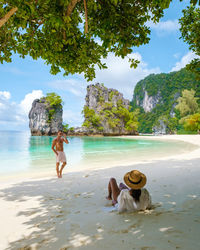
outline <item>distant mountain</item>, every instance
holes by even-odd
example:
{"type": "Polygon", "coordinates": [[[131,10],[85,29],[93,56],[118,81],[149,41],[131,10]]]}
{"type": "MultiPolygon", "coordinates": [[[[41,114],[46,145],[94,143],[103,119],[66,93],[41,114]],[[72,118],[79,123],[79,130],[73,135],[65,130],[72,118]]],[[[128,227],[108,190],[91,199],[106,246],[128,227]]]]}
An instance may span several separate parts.
{"type": "Polygon", "coordinates": [[[176,112],[175,107],[176,106],[178,97],[180,97],[181,93],[184,89],[192,89],[196,91],[196,96],[200,98],[200,81],[196,79],[194,74],[184,68],[179,71],[168,73],[152,74],[137,83],[134,92],[133,99],[131,103],[133,109],[138,108],[140,109],[139,121],[140,125],[138,130],[142,133],[151,133],[153,127],[157,122],[161,116],[169,117],[169,119],[174,117],[176,112]]]}

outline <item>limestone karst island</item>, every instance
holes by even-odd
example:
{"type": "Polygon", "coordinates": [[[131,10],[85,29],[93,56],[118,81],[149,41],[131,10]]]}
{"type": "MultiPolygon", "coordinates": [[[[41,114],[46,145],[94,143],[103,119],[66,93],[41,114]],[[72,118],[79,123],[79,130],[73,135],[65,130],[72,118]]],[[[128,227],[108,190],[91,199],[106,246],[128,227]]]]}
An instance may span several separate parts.
{"type": "Polygon", "coordinates": [[[167,74],[153,74],[138,82],[134,88],[132,100],[125,99],[122,93],[115,89],[108,88],[103,84],[96,83],[87,86],[87,93],[85,97],[85,104],[82,108],[82,113],[84,121],[81,127],[64,128],[63,123],[63,110],[61,97],[53,93],[39,99],[34,100],[32,107],[29,113],[29,125],[32,135],[55,135],[59,129],[64,129],[68,135],[102,135],[106,136],[127,135],[138,135],[139,133],[172,134],[190,133],[194,134],[200,132],[199,124],[198,120],[200,116],[198,112],[200,100],[200,82],[196,78],[194,74],[185,69],[167,74]]]}

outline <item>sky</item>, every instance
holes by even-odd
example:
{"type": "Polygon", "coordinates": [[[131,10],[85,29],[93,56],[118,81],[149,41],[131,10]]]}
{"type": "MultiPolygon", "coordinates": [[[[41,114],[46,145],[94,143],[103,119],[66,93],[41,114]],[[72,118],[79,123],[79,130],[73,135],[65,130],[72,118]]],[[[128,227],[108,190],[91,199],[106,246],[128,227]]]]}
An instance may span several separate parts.
{"type": "Polygon", "coordinates": [[[92,82],[87,82],[82,75],[75,75],[63,76],[62,73],[55,75],[50,75],[50,67],[46,65],[43,60],[33,60],[30,56],[23,59],[17,55],[13,55],[11,63],[0,64],[0,130],[29,130],[28,123],[29,123],[28,116],[32,103],[34,99],[40,98],[50,92],[56,92],[61,97],[64,102],[63,109],[63,121],[73,127],[81,126],[83,119],[81,112],[85,103],[86,88],[88,84],[102,83],[109,88],[114,88],[123,93],[124,97],[130,100],[132,99],[134,88],[137,82],[143,79],[150,74],[155,73],[166,73],[179,70],[191,61],[195,56],[194,52],[189,51],[189,47],[180,37],[179,25],[178,20],[182,15],[182,10],[189,4],[189,0],[184,0],[181,2],[174,0],[165,12],[164,16],[158,24],[148,23],[151,29],[150,43],[134,49],[133,53],[128,57],[132,57],[139,59],[140,63],[136,69],[131,69],[127,58],[123,59],[116,57],[111,53],[105,61],[109,69],[102,70],[96,69],[96,77],[92,82]]]}

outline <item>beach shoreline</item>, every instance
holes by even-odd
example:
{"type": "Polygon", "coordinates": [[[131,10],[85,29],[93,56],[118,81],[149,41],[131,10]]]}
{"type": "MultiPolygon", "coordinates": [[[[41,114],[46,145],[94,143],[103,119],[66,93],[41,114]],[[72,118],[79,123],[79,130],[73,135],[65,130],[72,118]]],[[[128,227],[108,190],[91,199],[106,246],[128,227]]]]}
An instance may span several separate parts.
{"type": "Polygon", "coordinates": [[[141,138],[147,140],[176,140],[190,143],[198,146],[195,150],[179,155],[174,155],[142,162],[137,162],[123,166],[106,166],[106,162],[100,169],[81,169],[74,172],[66,169],[62,179],[57,179],[53,170],[46,176],[40,175],[28,176],[28,175],[5,179],[0,183],[0,219],[5,227],[1,229],[0,240],[0,249],[15,249],[29,247],[33,249],[137,249],[200,249],[198,233],[200,229],[200,218],[199,214],[200,204],[200,182],[198,176],[200,176],[200,135],[163,135],[161,136],[124,136],[120,138],[141,138]],[[118,182],[122,181],[124,173],[135,168],[147,174],[147,188],[151,194],[155,209],[149,211],[130,214],[119,214],[110,211],[110,204],[105,199],[109,177],[115,177],[118,182]]]}
{"type": "MultiPolygon", "coordinates": [[[[160,155],[148,158],[149,159],[143,159],[132,161],[132,159],[127,159],[123,162],[117,163],[117,165],[124,166],[135,165],[149,162],[149,163],[155,160],[166,160],[175,158],[186,159],[192,158],[196,155],[200,153],[200,144],[199,135],[166,135],[156,136],[152,135],[144,136],[129,136],[126,135],[122,136],[117,136],[113,138],[130,139],[138,140],[138,139],[155,141],[155,140],[159,141],[163,141],[172,142],[172,141],[179,142],[184,142],[191,145],[195,145],[196,147],[195,149],[191,148],[187,149],[186,152],[180,154],[175,152],[166,156],[160,155]]],[[[6,183],[11,182],[22,181],[26,179],[51,178],[56,173],[54,168],[50,170],[44,170],[40,172],[36,171],[31,171],[33,172],[26,171],[19,173],[9,174],[7,173],[0,176],[1,183],[6,183]]],[[[108,162],[102,166],[100,165],[88,167],[81,165],[77,168],[71,167],[66,166],[67,172],[74,173],[78,172],[91,171],[100,169],[111,168],[116,166],[116,161],[108,162]]]]}

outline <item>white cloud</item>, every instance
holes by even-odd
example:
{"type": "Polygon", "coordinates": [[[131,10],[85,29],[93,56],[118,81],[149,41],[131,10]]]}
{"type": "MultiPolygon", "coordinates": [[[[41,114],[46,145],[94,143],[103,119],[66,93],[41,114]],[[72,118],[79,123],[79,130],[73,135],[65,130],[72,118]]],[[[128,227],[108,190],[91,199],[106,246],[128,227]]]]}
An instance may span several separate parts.
{"type": "Polygon", "coordinates": [[[161,21],[158,23],[154,23],[151,21],[149,21],[145,24],[151,28],[151,29],[156,31],[158,35],[166,35],[170,33],[178,31],[180,27],[180,24],[179,24],[177,19],[173,20],[161,21]]]}
{"type": "Polygon", "coordinates": [[[76,79],[71,78],[60,80],[56,80],[49,83],[48,82],[48,86],[52,87],[58,90],[60,90],[64,92],[67,92],[73,95],[73,97],[70,97],[70,101],[68,98],[64,99],[63,114],[63,122],[69,124],[71,128],[71,126],[75,127],[80,126],[83,122],[83,116],[81,113],[84,104],[84,100],[86,93],[86,89],[88,84],[82,75],[78,75],[80,76],[76,79]]]}
{"type": "MultiPolygon", "coordinates": [[[[133,53],[128,57],[137,59],[141,62],[136,69],[130,68],[130,64],[127,57],[123,59],[119,57],[115,57],[113,53],[109,53],[107,59],[102,60],[109,68],[102,70],[96,68],[96,78],[91,82],[86,82],[83,77],[75,80],[71,79],[61,81],[57,81],[50,84],[56,88],[68,91],[72,93],[75,91],[77,92],[76,96],[80,97],[83,103],[86,93],[86,85],[98,82],[100,83],[104,83],[106,87],[110,88],[114,88],[118,90],[123,93],[125,98],[132,99],[134,87],[138,81],[142,79],[148,75],[154,73],[160,73],[160,68],[151,68],[142,60],[142,56],[138,53],[133,53]]],[[[81,113],[83,106],[79,105],[82,103],[78,102],[77,107],[75,103],[74,107],[66,106],[68,107],[65,111],[65,106],[62,108],[64,109],[63,116],[63,121],[67,123],[71,126],[80,126],[83,121],[83,116],[81,113]]]]}
{"type": "Polygon", "coordinates": [[[158,67],[154,68],[150,68],[147,63],[146,63],[142,60],[142,56],[138,53],[133,53],[128,57],[137,59],[141,62],[140,63],[136,69],[132,68],[130,68],[130,62],[129,62],[127,57],[123,59],[119,57],[115,57],[113,53],[110,53],[107,58],[102,61],[109,67],[107,69],[101,70],[97,69],[96,72],[96,78],[91,82],[93,83],[95,82],[104,83],[106,87],[115,88],[118,90],[123,93],[126,98],[132,99],[132,98],[134,87],[138,81],[142,79],[148,75],[154,73],[160,73],[160,68],[158,67]]]}
{"type": "Polygon", "coordinates": [[[20,105],[22,109],[26,115],[28,114],[31,108],[32,104],[35,99],[40,99],[43,95],[44,97],[42,90],[34,90],[30,93],[26,94],[24,99],[21,101],[20,105]]]}
{"type": "Polygon", "coordinates": [[[81,112],[75,112],[71,110],[67,109],[69,110],[65,110],[64,108],[63,115],[63,122],[68,124],[71,126],[69,127],[74,126],[76,127],[79,126],[83,123],[83,114],[82,116],[81,112]]]}
{"type": "MultiPolygon", "coordinates": [[[[0,91],[0,123],[1,129],[4,128],[9,128],[10,130],[14,129],[28,129],[28,114],[31,108],[32,104],[32,102],[36,99],[38,99],[44,96],[42,90],[34,90],[30,93],[26,94],[24,98],[21,102],[17,103],[12,101],[10,92],[6,91],[0,91]]],[[[63,121],[71,126],[79,126],[82,124],[83,120],[83,116],[81,113],[81,111],[83,107],[79,105],[79,109],[78,110],[76,106],[75,111],[73,110],[74,106],[71,107],[71,111],[70,109],[65,109],[65,105],[63,108],[63,121]]],[[[75,81],[71,81],[71,85],[74,86],[75,91],[80,91],[81,95],[82,94],[80,89],[76,90],[75,86],[77,82],[75,81]]],[[[61,83],[61,80],[60,83],[60,88],[65,88],[65,82],[61,83]]],[[[79,87],[82,82],[83,81],[80,81],[79,83],[78,81],[79,87]]],[[[81,96],[84,100],[85,94],[81,96]]],[[[84,89],[85,89],[85,93],[86,92],[86,88],[82,87],[80,88],[84,89]]],[[[80,94],[77,95],[80,96],[80,94]]]]}
{"type": "Polygon", "coordinates": [[[11,95],[10,92],[6,91],[0,91],[0,98],[6,100],[10,99],[11,95]]]}
{"type": "Polygon", "coordinates": [[[90,82],[86,82],[82,74],[78,75],[76,79],[72,78],[68,78],[66,79],[53,81],[48,83],[48,86],[64,92],[72,93],[74,95],[73,100],[76,100],[71,103],[68,99],[64,100],[65,104],[63,108],[63,121],[71,126],[80,126],[83,121],[83,117],[81,113],[84,104],[84,100],[86,93],[86,88],[88,84],[93,84],[97,82],[104,83],[106,87],[110,88],[114,88],[118,90],[123,93],[125,98],[132,99],[134,87],[138,81],[142,79],[150,74],[155,73],[159,73],[161,72],[159,67],[152,68],[148,66],[148,64],[143,61],[141,54],[137,53],[133,53],[128,57],[137,59],[141,62],[136,69],[130,68],[130,64],[127,57],[123,59],[119,57],[115,57],[113,53],[109,53],[107,59],[102,60],[108,67],[108,69],[101,70],[96,67],[96,78],[90,82]]]}
{"type": "Polygon", "coordinates": [[[151,68],[142,59],[141,53],[132,53],[129,58],[134,58],[140,61],[140,63],[136,69],[130,68],[130,64],[128,57],[123,59],[120,57],[115,57],[114,53],[109,53],[108,57],[101,62],[106,63],[108,68],[100,70],[100,69],[96,67],[96,78],[90,82],[86,82],[82,74],[76,79],[70,78],[62,80],[58,80],[48,83],[49,86],[59,90],[67,91],[78,97],[82,99],[86,96],[86,88],[88,84],[93,84],[97,82],[104,83],[106,87],[113,88],[118,90],[123,93],[126,98],[132,99],[134,87],[138,81],[142,79],[150,74],[154,73],[156,74],[161,72],[159,67],[151,68]]]}
{"type": "Polygon", "coordinates": [[[90,82],[88,82],[84,79],[83,74],[79,75],[76,79],[72,78],[65,79],[61,80],[56,80],[48,83],[48,86],[52,87],[56,89],[68,92],[83,100],[86,94],[86,89],[87,85],[92,84],[99,82],[100,83],[104,83],[106,87],[113,88],[118,90],[123,93],[126,98],[132,99],[133,91],[135,86],[137,82],[150,74],[156,74],[161,72],[159,67],[152,68],[148,66],[148,64],[143,61],[140,53],[136,52],[131,54],[127,57],[123,59],[120,57],[115,57],[114,53],[109,53],[107,58],[101,61],[106,64],[108,68],[100,70],[96,65],[96,78],[90,82]],[[130,67],[129,57],[130,58],[134,58],[140,61],[140,63],[136,69],[130,67]]]}
{"type": "Polygon", "coordinates": [[[49,86],[59,90],[61,90],[69,92],[76,96],[80,97],[84,96],[86,92],[86,88],[87,84],[85,79],[83,78],[79,79],[72,79],[56,80],[52,82],[48,83],[49,86]]]}
{"type": "Polygon", "coordinates": [[[11,96],[10,92],[6,91],[0,91],[0,123],[1,127],[9,128],[10,130],[18,128],[19,129],[25,128],[28,129],[28,113],[30,110],[32,103],[34,99],[39,98],[43,95],[41,90],[33,90],[33,91],[25,96],[23,100],[19,103],[14,102],[11,100],[11,96]]]}
{"type": "MultiPolygon", "coordinates": [[[[123,59],[119,57],[115,57],[113,53],[109,53],[108,58],[103,60],[107,65],[109,69],[102,70],[96,69],[96,77],[93,81],[88,83],[83,77],[83,75],[77,75],[76,78],[71,78],[60,80],[53,81],[47,84],[56,89],[65,91],[73,94],[73,96],[68,99],[64,100],[65,104],[63,108],[63,121],[70,124],[70,126],[80,126],[83,121],[83,117],[81,113],[84,104],[84,100],[86,93],[86,88],[88,84],[99,82],[110,88],[114,88],[118,90],[124,94],[125,98],[129,98],[131,100],[132,98],[134,87],[138,81],[142,79],[148,75],[154,73],[160,73],[159,67],[151,68],[148,64],[143,61],[142,56],[138,53],[133,53],[128,57],[133,58],[140,60],[140,63],[136,69],[130,68],[130,64],[127,57],[123,59]]],[[[13,127],[17,125],[24,127],[28,129],[28,113],[31,108],[33,100],[39,98],[43,96],[42,90],[34,90],[30,93],[26,94],[22,101],[18,103],[12,102],[11,96],[10,92],[6,91],[0,91],[0,124],[10,124],[9,126],[13,127]]]]}
{"type": "Polygon", "coordinates": [[[11,95],[10,92],[4,91],[0,91],[0,123],[3,122],[13,122],[24,121],[24,118],[21,112],[21,110],[15,102],[11,102],[10,99],[11,95]]]}
{"type": "Polygon", "coordinates": [[[177,71],[181,69],[182,68],[183,68],[195,58],[199,58],[199,56],[198,56],[193,52],[189,51],[187,54],[182,57],[180,61],[176,63],[174,67],[172,68],[170,72],[175,71],[177,71]]]}

